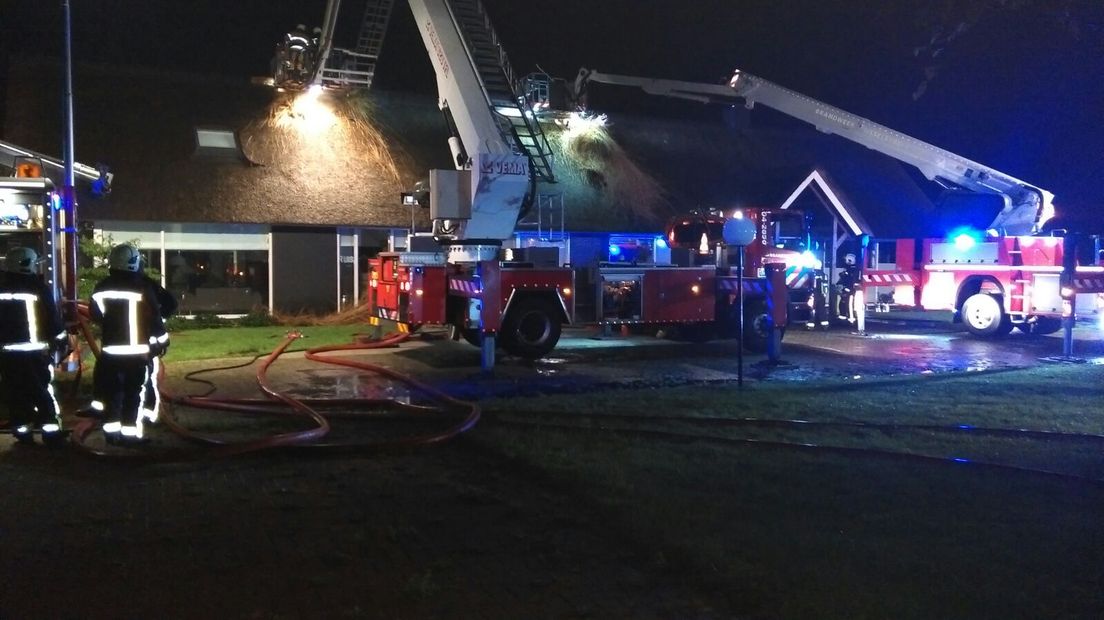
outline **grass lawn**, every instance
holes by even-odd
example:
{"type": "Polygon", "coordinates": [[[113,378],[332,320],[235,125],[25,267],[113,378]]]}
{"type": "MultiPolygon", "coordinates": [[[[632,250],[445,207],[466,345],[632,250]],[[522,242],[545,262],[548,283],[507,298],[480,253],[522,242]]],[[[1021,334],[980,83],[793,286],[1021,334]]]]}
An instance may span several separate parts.
{"type": "MultiPolygon", "coordinates": [[[[508,458],[536,484],[551,484],[606,515],[602,527],[627,532],[670,579],[685,580],[725,597],[742,618],[1104,618],[1104,482],[1104,452],[1104,366],[1044,365],[1033,369],[807,382],[752,382],[741,389],[733,385],[691,385],[483,400],[484,418],[464,440],[508,458]],[[1042,430],[1084,435],[1063,438],[953,430],[960,426],[1042,430]],[[836,425],[756,424],[746,419],[795,420],[841,423],[836,425]],[[893,457],[885,453],[939,457],[940,461],[893,457]],[[1045,470],[1063,475],[1047,475],[1024,470],[1045,470]]],[[[282,342],[287,326],[174,331],[169,361],[263,355],[282,342]]],[[[309,339],[293,344],[293,350],[352,341],[364,326],[302,327],[309,339]]]]}
{"type": "Polygon", "coordinates": [[[341,325],[337,326],[311,326],[299,327],[277,326],[255,327],[234,327],[184,330],[171,332],[171,346],[166,358],[169,362],[237,357],[247,357],[270,352],[283,341],[289,331],[299,330],[306,337],[293,343],[289,350],[303,350],[324,345],[353,343],[357,333],[367,333],[371,328],[360,325],[341,325]]]}
{"type": "Polygon", "coordinates": [[[657,548],[655,562],[671,567],[671,574],[727,594],[735,609],[754,618],[1096,618],[1104,616],[1104,484],[954,462],[926,462],[868,454],[718,441],[722,438],[804,443],[961,458],[1104,479],[1104,441],[1095,438],[1053,439],[895,428],[764,426],[706,421],[700,418],[765,418],[909,425],[967,425],[1104,434],[1102,414],[1104,366],[1044,367],[1033,370],[803,385],[760,383],[745,388],[692,386],[491,401],[474,439],[550,476],[583,499],[603,506],[610,518],[657,548]],[[704,435],[703,439],[624,432],[615,429],[704,435]],[[624,413],[640,414],[632,419],[614,417],[624,413]]]}

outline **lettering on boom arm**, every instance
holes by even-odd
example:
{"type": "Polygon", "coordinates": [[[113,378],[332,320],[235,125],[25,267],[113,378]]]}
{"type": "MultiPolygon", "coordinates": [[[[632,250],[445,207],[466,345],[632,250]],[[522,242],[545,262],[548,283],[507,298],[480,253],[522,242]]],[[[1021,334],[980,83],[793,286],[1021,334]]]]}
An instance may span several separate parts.
{"type": "Polygon", "coordinates": [[[507,176],[523,176],[528,178],[529,174],[528,160],[518,158],[496,159],[492,157],[482,157],[480,164],[480,172],[483,174],[489,174],[507,176]]]}
{"type": "Polygon", "coordinates": [[[426,22],[426,29],[435,55],[441,68],[442,76],[447,79],[450,73],[450,67],[435,29],[431,22],[426,22]]]}

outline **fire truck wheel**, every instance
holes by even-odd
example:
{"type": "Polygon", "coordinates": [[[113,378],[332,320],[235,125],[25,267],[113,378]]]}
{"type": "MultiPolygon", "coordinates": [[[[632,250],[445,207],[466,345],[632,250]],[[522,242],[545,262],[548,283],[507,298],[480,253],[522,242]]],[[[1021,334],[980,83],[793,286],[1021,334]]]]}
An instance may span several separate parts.
{"type": "Polygon", "coordinates": [[[972,334],[979,337],[989,338],[1001,336],[1008,334],[1012,327],[1011,320],[1003,311],[999,297],[984,293],[977,293],[964,300],[960,312],[965,327],[972,334]]]}
{"type": "MultiPolygon", "coordinates": [[[[761,353],[767,350],[771,327],[765,303],[753,303],[745,307],[744,330],[742,341],[744,348],[752,352],[761,353]]],[[[784,338],[785,329],[784,327],[781,334],[784,338]]]]}
{"type": "Polygon", "coordinates": [[[561,334],[561,325],[558,309],[549,300],[531,297],[518,300],[510,309],[503,322],[502,330],[500,334],[501,344],[507,353],[527,359],[537,359],[549,353],[556,346],[561,334]]]}

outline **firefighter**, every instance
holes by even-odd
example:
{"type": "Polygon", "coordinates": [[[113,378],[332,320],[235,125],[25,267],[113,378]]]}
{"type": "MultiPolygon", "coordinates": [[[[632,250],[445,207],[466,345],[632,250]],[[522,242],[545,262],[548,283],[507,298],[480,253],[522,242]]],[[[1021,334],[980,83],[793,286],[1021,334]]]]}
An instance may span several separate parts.
{"type": "Polygon", "coordinates": [[[839,320],[854,323],[856,319],[853,306],[854,293],[860,278],[860,274],[855,254],[849,253],[844,256],[844,268],[841,272],[836,283],[837,297],[837,316],[839,320]]]}
{"type": "Polygon", "coordinates": [[[141,255],[133,245],[122,244],[114,247],[109,256],[109,275],[94,286],[90,311],[92,321],[101,326],[101,353],[94,371],[94,400],[91,407],[104,411],[103,432],[108,443],[124,445],[144,442],[143,419],[139,414],[153,357],[163,354],[169,343],[154,283],[141,272],[141,255]]]}
{"type": "Polygon", "coordinates": [[[0,276],[0,392],[9,408],[14,437],[21,444],[32,444],[34,428],[41,430],[43,443],[48,446],[59,446],[63,440],[59,408],[52,387],[54,356],[66,353],[68,339],[57,304],[49,287],[37,272],[38,256],[32,248],[18,247],[7,252],[4,271],[0,276]]]}
{"type": "Polygon", "coordinates": [[[300,84],[305,82],[311,69],[311,58],[312,42],[307,32],[306,25],[298,24],[295,29],[285,35],[284,48],[286,50],[285,65],[290,72],[293,80],[300,84]]]}

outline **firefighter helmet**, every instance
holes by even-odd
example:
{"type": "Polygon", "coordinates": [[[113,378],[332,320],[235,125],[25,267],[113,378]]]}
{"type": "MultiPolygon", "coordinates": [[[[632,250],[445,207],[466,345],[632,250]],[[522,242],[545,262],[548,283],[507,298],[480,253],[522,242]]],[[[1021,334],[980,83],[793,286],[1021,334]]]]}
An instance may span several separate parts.
{"type": "Polygon", "coordinates": [[[141,268],[141,255],[135,246],[126,243],[115,246],[110,253],[108,263],[111,270],[138,272],[141,268]]]}
{"type": "Polygon", "coordinates": [[[5,270],[12,273],[29,274],[35,274],[38,260],[37,254],[32,248],[24,247],[16,247],[9,251],[5,258],[5,270]]]}
{"type": "Polygon", "coordinates": [[[844,262],[846,266],[854,266],[856,263],[856,258],[855,254],[851,253],[847,253],[844,258],[844,262]]]}

